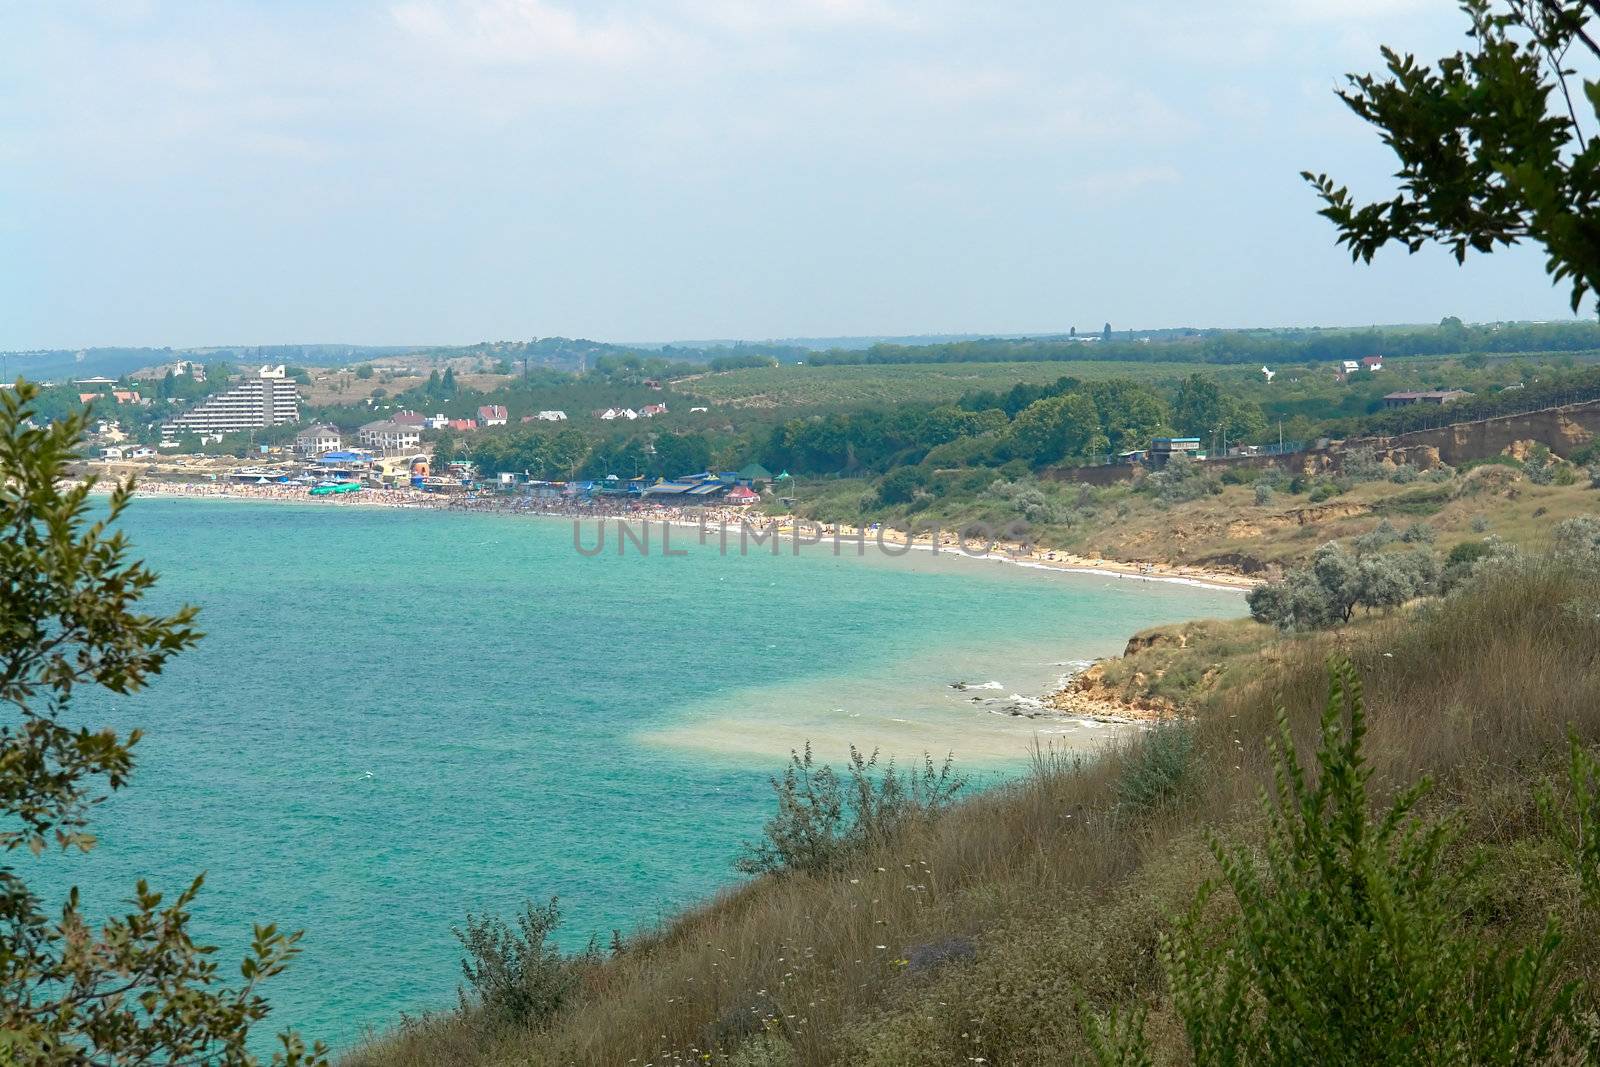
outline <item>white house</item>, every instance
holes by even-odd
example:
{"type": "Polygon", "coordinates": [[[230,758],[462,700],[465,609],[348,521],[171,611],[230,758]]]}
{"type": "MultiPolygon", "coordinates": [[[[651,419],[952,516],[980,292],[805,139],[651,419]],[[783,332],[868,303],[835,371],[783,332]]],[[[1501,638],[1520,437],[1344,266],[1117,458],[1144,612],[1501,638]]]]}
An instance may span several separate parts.
{"type": "Polygon", "coordinates": [[[117,461],[124,459],[124,451],[122,448],[113,446],[100,449],[100,459],[104,461],[117,461]]]}
{"type": "Polygon", "coordinates": [[[436,414],[424,417],[422,424],[425,429],[436,430],[448,428],[451,421],[448,416],[441,414],[436,414]]]}
{"type": "Polygon", "coordinates": [[[556,422],[568,420],[565,412],[561,410],[544,410],[537,413],[536,418],[539,421],[556,422]]]}
{"type": "Polygon", "coordinates": [[[305,455],[319,455],[325,452],[342,449],[342,437],[337,428],[323,423],[308,428],[297,434],[295,440],[295,450],[305,455]]]}
{"type": "Polygon", "coordinates": [[[477,416],[479,424],[484,427],[505,426],[508,421],[508,413],[506,407],[499,405],[485,405],[477,408],[477,416]]]}
{"type": "Polygon", "coordinates": [[[137,446],[127,451],[126,458],[131,459],[144,459],[152,457],[156,454],[154,449],[148,446],[137,446]]]}
{"type": "Polygon", "coordinates": [[[361,445],[386,451],[393,450],[418,448],[421,443],[421,428],[394,423],[390,421],[378,421],[363,425],[358,431],[358,440],[361,445]]]}
{"type": "Polygon", "coordinates": [[[635,420],[639,417],[639,413],[629,408],[620,409],[608,408],[603,411],[596,413],[597,417],[603,420],[610,421],[617,419],[635,420]]]}

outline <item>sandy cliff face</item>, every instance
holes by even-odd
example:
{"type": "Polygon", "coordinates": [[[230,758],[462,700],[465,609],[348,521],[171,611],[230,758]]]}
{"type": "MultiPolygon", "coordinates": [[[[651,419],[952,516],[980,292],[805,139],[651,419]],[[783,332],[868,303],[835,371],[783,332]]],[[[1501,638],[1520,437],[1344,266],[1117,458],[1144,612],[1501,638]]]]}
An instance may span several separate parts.
{"type": "Polygon", "coordinates": [[[1600,401],[1573,406],[1407,433],[1383,439],[1381,453],[1397,462],[1406,461],[1420,467],[1437,466],[1440,462],[1455,465],[1500,454],[1517,441],[1542,442],[1559,456],[1592,442],[1600,431],[1600,401]]]}

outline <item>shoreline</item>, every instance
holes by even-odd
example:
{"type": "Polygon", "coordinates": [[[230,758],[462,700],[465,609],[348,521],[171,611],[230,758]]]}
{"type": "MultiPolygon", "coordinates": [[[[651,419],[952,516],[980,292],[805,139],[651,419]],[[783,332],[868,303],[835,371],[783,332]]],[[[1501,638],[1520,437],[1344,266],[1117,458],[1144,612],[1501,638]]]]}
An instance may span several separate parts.
{"type": "MultiPolygon", "coordinates": [[[[785,539],[796,537],[796,519],[793,515],[770,516],[731,508],[689,509],[633,503],[620,507],[543,506],[530,497],[440,495],[413,489],[364,488],[357,494],[311,497],[302,488],[268,485],[142,481],[136,484],[136,497],[231,500],[323,506],[445,511],[571,519],[660,521],[683,528],[736,529],[742,520],[785,539]]],[[[992,550],[982,554],[964,552],[955,534],[941,532],[937,546],[930,534],[909,535],[896,529],[815,523],[810,526],[822,538],[855,539],[938,555],[948,554],[978,562],[998,562],[1026,569],[1076,573],[1117,579],[1167,583],[1222,591],[1245,592],[1261,582],[1239,574],[1165,562],[1131,563],[1036,547],[1028,553],[1016,542],[996,542],[992,550]]],[[[91,492],[110,493],[109,480],[102,478],[91,492]]]]}

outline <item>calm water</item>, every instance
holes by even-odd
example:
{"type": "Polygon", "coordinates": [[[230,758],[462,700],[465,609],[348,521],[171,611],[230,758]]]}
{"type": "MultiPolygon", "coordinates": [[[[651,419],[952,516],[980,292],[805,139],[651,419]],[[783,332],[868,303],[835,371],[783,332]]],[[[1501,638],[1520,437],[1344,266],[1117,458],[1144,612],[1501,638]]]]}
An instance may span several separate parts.
{"type": "Polygon", "coordinates": [[[693,546],[685,558],[579,557],[569,523],[513,517],[160,499],[137,502],[125,523],[138,551],[163,574],[156,604],[199,603],[207,639],[137,698],[78,702],[79,715],[147,730],[132,787],[100,809],[101,846],[87,860],[50,858],[45,865],[81,883],[92,912],[112,910],[141,874],[174,891],[196,871],[210,872],[196,917],[204,933],[236,954],[255,919],[307,930],[304,955],[271,987],[276,1022],[346,1045],[366,1026],[387,1026],[400,1010],[450,1007],[460,970],[451,928],[466,911],[509,913],[527,898],[562,897],[569,943],[651,922],[729,882],[740,842],[756,834],[771,805],[766,776],[806,736],[831,760],[851,741],[906,752],[951,750],[981,773],[1014,766],[1038,731],[1052,743],[1087,744],[1094,734],[995,716],[949,688],[951,681],[997,682],[1004,691],[1035,695],[1072,661],[1117,652],[1130,632],[1161,621],[1242,613],[1238,594],[913,554],[901,560],[836,558],[820,550],[740,558],[693,546]]]}

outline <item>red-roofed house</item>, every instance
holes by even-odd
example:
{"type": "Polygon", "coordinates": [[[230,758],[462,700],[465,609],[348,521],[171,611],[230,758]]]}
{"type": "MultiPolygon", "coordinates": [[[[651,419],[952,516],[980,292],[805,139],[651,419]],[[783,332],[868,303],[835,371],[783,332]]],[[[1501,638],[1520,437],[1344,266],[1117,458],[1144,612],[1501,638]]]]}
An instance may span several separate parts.
{"type": "Polygon", "coordinates": [[[654,404],[646,405],[640,409],[639,414],[644,417],[652,417],[666,414],[668,409],[665,403],[654,404]]]}
{"type": "Polygon", "coordinates": [[[425,416],[410,410],[397,413],[389,420],[399,425],[416,427],[421,428],[425,426],[425,416]]]}
{"type": "Polygon", "coordinates": [[[1361,361],[1363,369],[1372,372],[1382,371],[1383,365],[1383,358],[1378,355],[1363,357],[1361,361]]]}
{"type": "Polygon", "coordinates": [[[477,408],[478,422],[484,427],[503,426],[508,423],[508,413],[506,407],[499,405],[488,405],[477,408]]]}
{"type": "Polygon", "coordinates": [[[448,426],[451,430],[460,431],[474,431],[479,428],[477,422],[472,419],[452,419],[448,421],[448,426]]]}

